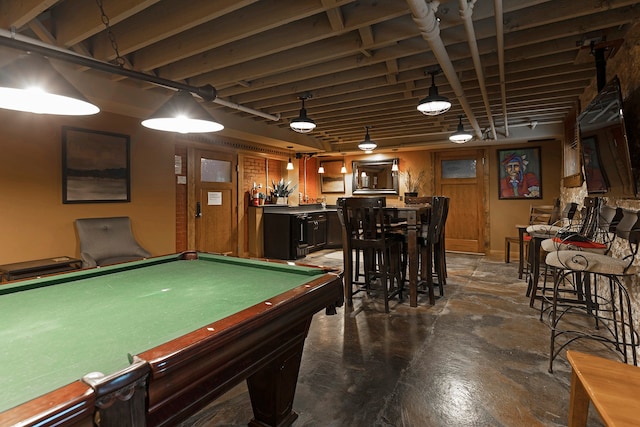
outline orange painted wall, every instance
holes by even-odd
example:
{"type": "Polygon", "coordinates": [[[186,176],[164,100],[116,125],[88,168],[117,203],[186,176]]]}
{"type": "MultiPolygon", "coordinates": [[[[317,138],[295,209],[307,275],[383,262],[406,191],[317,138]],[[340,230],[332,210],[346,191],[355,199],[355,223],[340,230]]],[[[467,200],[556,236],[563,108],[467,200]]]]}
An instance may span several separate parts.
{"type": "Polygon", "coordinates": [[[3,160],[0,169],[0,264],[64,255],[79,256],[79,247],[75,232],[74,219],[84,217],[125,216],[131,217],[134,234],[141,244],[156,256],[175,252],[175,199],[174,144],[173,136],[143,128],[138,120],[103,112],[94,116],[77,118],[38,115],[0,110],[0,121],[2,128],[0,135],[0,151],[3,160]],[[131,135],[131,203],[62,204],[62,180],[61,129],[64,125],[131,135]]]}

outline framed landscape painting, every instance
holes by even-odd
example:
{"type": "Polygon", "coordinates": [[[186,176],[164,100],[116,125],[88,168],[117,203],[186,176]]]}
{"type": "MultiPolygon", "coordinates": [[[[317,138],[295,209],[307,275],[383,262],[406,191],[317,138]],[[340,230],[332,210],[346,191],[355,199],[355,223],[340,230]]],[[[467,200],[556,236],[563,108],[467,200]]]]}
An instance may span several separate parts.
{"type": "Polygon", "coordinates": [[[345,185],[344,174],[341,173],[341,169],[343,162],[339,160],[335,161],[324,161],[319,164],[324,168],[324,173],[320,175],[321,177],[321,193],[345,193],[345,185]]]}
{"type": "Polygon", "coordinates": [[[103,203],[130,202],[130,138],[126,135],[68,127],[62,127],[62,181],[63,203],[103,203]]]}

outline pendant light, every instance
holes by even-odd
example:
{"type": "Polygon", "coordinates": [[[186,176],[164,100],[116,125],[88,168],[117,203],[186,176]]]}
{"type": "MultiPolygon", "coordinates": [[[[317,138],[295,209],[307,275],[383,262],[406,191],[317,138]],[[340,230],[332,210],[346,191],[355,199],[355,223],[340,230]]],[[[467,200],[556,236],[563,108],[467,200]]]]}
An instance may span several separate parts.
{"type": "MultiPolygon", "coordinates": [[[[343,157],[342,166],[340,172],[342,174],[346,174],[347,172],[347,170],[345,162],[344,157],[343,157]]],[[[342,153],[342,155],[345,156],[345,153],[342,153]]]]}
{"type": "Polygon", "coordinates": [[[376,142],[370,140],[369,130],[370,126],[365,126],[366,132],[366,133],[364,141],[359,144],[358,143],[358,148],[366,152],[367,153],[371,153],[377,146],[376,142]]]}
{"type": "Polygon", "coordinates": [[[91,115],[100,112],[99,108],[90,102],[58,72],[54,69],[50,62],[42,56],[34,54],[25,54],[20,57],[0,70],[0,108],[40,114],[71,115],[91,115]]]}
{"type": "Polygon", "coordinates": [[[147,119],[142,122],[142,125],[148,128],[157,130],[184,133],[194,133],[215,132],[224,129],[224,126],[216,121],[205,108],[196,101],[189,91],[183,90],[179,90],[172,97],[147,119]]]}
{"type": "MultiPolygon", "coordinates": [[[[293,170],[294,168],[294,166],[291,159],[291,154],[288,159],[288,162],[286,168],[288,170],[293,170]]],[[[291,149],[294,147],[292,146],[287,146],[287,147],[291,152],[291,149]]]]}
{"type": "Polygon", "coordinates": [[[459,122],[456,133],[455,132],[449,136],[449,140],[452,142],[461,144],[470,141],[474,136],[470,133],[465,131],[462,122],[462,115],[459,115],[459,122]]]}
{"type": "Polygon", "coordinates": [[[431,116],[440,115],[450,110],[451,104],[448,98],[438,94],[438,90],[435,84],[435,76],[440,70],[436,70],[431,72],[430,72],[432,79],[432,84],[429,90],[429,95],[420,101],[417,109],[426,115],[431,116]]]}
{"type": "Polygon", "coordinates": [[[325,170],[323,166],[321,164],[318,169],[318,174],[324,174],[325,172],[325,170]]]}
{"type": "Polygon", "coordinates": [[[398,159],[394,157],[391,170],[393,172],[398,172],[399,170],[398,159]]]}
{"type": "Polygon", "coordinates": [[[311,119],[307,117],[307,113],[305,107],[305,100],[310,98],[313,96],[309,93],[307,93],[298,98],[302,101],[302,107],[300,111],[299,116],[291,121],[290,124],[291,129],[299,133],[308,133],[312,131],[316,127],[316,123],[311,119]]]}

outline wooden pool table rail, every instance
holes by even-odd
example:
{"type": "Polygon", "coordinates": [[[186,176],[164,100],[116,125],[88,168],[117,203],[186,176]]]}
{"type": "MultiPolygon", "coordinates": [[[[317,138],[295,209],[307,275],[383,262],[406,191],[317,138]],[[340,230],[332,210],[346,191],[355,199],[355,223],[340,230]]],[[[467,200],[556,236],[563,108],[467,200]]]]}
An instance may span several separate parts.
{"type": "MultiPolygon", "coordinates": [[[[343,304],[342,271],[325,268],[323,274],[309,277],[308,282],[132,357],[134,363],[121,371],[103,378],[99,374],[95,380],[85,376],[85,382],[76,381],[0,414],[0,425],[44,426],[92,426],[94,416],[100,416],[101,427],[152,426],[175,425],[198,411],[242,381],[247,380],[254,416],[249,425],[256,427],[273,426],[290,426],[297,417],[292,408],[304,343],[314,314],[325,308],[329,314],[343,304]]],[[[194,254],[188,253],[181,255],[186,259],[194,254]]]]}

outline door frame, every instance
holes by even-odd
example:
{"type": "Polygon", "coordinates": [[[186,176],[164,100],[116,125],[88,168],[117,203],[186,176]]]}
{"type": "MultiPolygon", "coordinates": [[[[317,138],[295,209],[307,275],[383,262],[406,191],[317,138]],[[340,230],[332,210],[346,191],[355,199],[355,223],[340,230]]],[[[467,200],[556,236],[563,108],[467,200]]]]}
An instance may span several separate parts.
{"type": "Polygon", "coordinates": [[[489,169],[487,164],[488,152],[487,148],[473,147],[466,149],[434,151],[432,159],[433,163],[434,179],[433,183],[435,192],[441,195],[441,182],[440,177],[441,171],[440,160],[445,160],[474,157],[478,160],[476,177],[478,188],[482,196],[478,198],[477,212],[479,213],[478,222],[480,229],[478,236],[478,251],[473,253],[486,255],[489,251],[490,236],[488,203],[489,197],[489,169]]]}
{"type": "Polygon", "coordinates": [[[226,156],[231,156],[235,165],[234,171],[231,172],[235,174],[235,185],[232,186],[232,198],[236,201],[232,207],[234,210],[233,215],[236,228],[236,237],[234,245],[236,254],[241,254],[241,242],[239,218],[239,204],[238,189],[239,183],[238,160],[238,151],[226,149],[218,146],[213,147],[200,145],[199,144],[187,147],[187,161],[188,165],[187,188],[187,248],[196,249],[196,206],[197,202],[196,187],[197,171],[200,166],[196,162],[197,153],[204,151],[215,152],[220,153],[226,156]]]}

